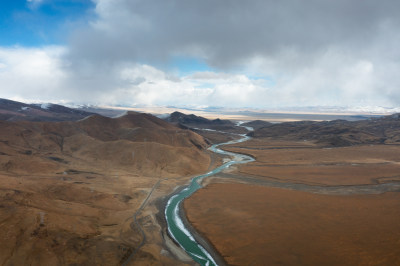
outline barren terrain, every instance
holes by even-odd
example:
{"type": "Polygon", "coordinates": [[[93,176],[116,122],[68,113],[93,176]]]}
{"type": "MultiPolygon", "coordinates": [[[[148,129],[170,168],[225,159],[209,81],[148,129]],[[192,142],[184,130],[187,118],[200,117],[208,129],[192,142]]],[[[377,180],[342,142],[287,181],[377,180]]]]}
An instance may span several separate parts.
{"type": "Polygon", "coordinates": [[[311,142],[279,141],[268,139],[253,139],[249,141],[224,148],[227,150],[240,153],[249,154],[255,157],[256,161],[250,164],[240,166],[238,173],[255,178],[277,180],[283,182],[302,183],[318,185],[345,185],[368,184],[376,184],[394,181],[400,181],[400,145],[363,145],[335,148],[329,148],[321,147],[311,142]]]}
{"type": "MultiPolygon", "coordinates": [[[[230,129],[230,132],[243,133],[244,129],[222,120],[206,120],[200,117],[179,115],[191,127],[198,127],[194,121],[201,120],[204,128],[191,131],[180,120],[173,125],[150,115],[130,112],[114,119],[94,114],[78,121],[50,122],[21,122],[0,121],[0,231],[5,232],[0,239],[0,263],[6,265],[172,265],[193,264],[193,260],[168,237],[163,211],[168,197],[188,182],[191,177],[206,172],[229,159],[209,153],[206,149],[209,144],[231,140],[235,135],[205,129],[207,124],[230,129]]],[[[204,188],[183,203],[189,220],[214,249],[213,255],[220,253],[228,264],[251,265],[323,265],[399,265],[400,231],[398,223],[400,216],[400,145],[397,145],[399,116],[391,116],[380,119],[357,123],[354,131],[347,122],[340,121],[319,123],[307,122],[274,125],[258,121],[253,123],[257,128],[251,141],[223,147],[227,150],[251,155],[256,158],[255,162],[230,168],[203,181],[204,188]],[[314,134],[322,128],[321,138],[314,134]]]]}
{"type": "Polygon", "coordinates": [[[203,182],[205,188],[197,192],[183,203],[189,220],[200,233],[212,244],[229,265],[398,265],[400,261],[400,223],[400,145],[360,145],[344,147],[327,147],[312,141],[301,141],[267,138],[256,138],[246,142],[223,147],[227,150],[251,155],[256,158],[255,162],[235,167],[203,182]]]}
{"type": "Polygon", "coordinates": [[[129,113],[122,117],[113,119],[95,115],[77,122],[0,122],[0,229],[2,233],[0,240],[0,265],[119,265],[124,263],[128,265],[157,264],[177,265],[192,261],[186,258],[166,236],[165,227],[157,216],[159,211],[160,201],[177,187],[186,183],[193,175],[205,172],[219,160],[205,150],[206,144],[200,136],[190,131],[180,129],[150,115],[134,113],[129,113]]]}
{"type": "Polygon", "coordinates": [[[400,193],[389,193],[377,195],[354,195],[348,196],[322,195],[283,189],[241,184],[212,184],[203,189],[198,191],[184,203],[185,209],[189,219],[196,229],[204,235],[216,248],[228,264],[233,265],[399,265],[400,261],[400,223],[400,193]]]}

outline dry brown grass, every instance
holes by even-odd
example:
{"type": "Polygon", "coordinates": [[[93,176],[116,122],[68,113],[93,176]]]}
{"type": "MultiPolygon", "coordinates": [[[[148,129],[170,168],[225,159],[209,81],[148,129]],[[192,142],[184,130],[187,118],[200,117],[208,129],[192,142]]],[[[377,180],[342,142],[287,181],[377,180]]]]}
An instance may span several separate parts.
{"type": "Polygon", "coordinates": [[[142,212],[138,213],[138,217],[149,241],[135,256],[130,265],[135,263],[176,265],[180,263],[166,251],[160,252],[165,248],[161,232],[162,228],[155,217],[158,211],[154,204],[154,200],[172,192],[174,188],[187,182],[191,175],[205,172],[212,161],[209,155],[204,149],[206,144],[200,136],[192,132],[179,129],[148,115],[130,114],[130,116],[113,119],[96,116],[79,122],[39,123],[25,122],[13,123],[0,121],[0,233],[0,265],[120,265],[142,241],[142,236],[133,220],[133,216],[154,186],[154,192],[142,212]]]}
{"type": "Polygon", "coordinates": [[[400,146],[394,145],[368,145],[334,148],[321,148],[310,142],[298,142],[276,141],[268,139],[254,139],[250,141],[232,146],[225,146],[225,149],[237,152],[249,154],[256,158],[256,162],[240,166],[239,171],[241,174],[255,176],[258,178],[277,179],[285,182],[296,182],[313,184],[334,185],[372,184],[396,180],[400,180],[400,146]]]}
{"type": "Polygon", "coordinates": [[[224,147],[228,150],[252,155],[256,158],[255,162],[237,166],[236,170],[229,173],[231,179],[220,179],[223,184],[218,184],[218,178],[209,179],[210,184],[185,201],[184,206],[190,222],[213,244],[229,264],[234,265],[400,265],[400,194],[396,192],[374,195],[325,195],[285,189],[260,186],[258,180],[273,180],[278,182],[328,186],[374,184],[400,181],[400,146],[392,145],[365,145],[325,149],[308,140],[299,142],[267,139],[252,139],[251,141],[224,147]],[[245,181],[255,185],[228,184],[236,177],[252,177],[245,181]]]}
{"type": "MultiPolygon", "coordinates": [[[[0,172],[0,229],[2,233],[0,237],[0,263],[15,265],[68,265],[72,264],[85,265],[118,265],[142,242],[142,237],[133,221],[132,217],[153,187],[160,179],[159,173],[155,168],[154,177],[136,175],[120,169],[91,168],[86,164],[84,169],[87,173],[45,174],[38,173],[27,175],[16,174],[4,172],[0,172]]],[[[163,263],[169,265],[178,265],[181,263],[166,253],[161,255],[161,250],[165,249],[161,233],[161,228],[155,216],[158,211],[153,205],[155,198],[164,196],[172,191],[176,186],[181,185],[190,178],[186,177],[172,178],[163,180],[157,188],[143,211],[138,216],[146,233],[147,239],[146,245],[135,256],[130,265],[134,265],[139,261],[150,264],[155,263],[163,263]]]]}
{"type": "MultiPolygon", "coordinates": [[[[117,264],[127,252],[138,244],[141,239],[139,234],[130,230],[129,225],[131,221],[127,220],[146,195],[145,191],[140,192],[133,187],[134,183],[129,176],[114,177],[99,175],[65,175],[41,176],[35,175],[25,176],[7,175],[1,174],[0,179],[1,194],[0,223],[1,232],[8,232],[2,235],[0,243],[0,262],[18,265],[62,265],[74,263],[83,264],[117,264]]],[[[147,181],[150,187],[152,181],[147,181]]]]}
{"type": "Polygon", "coordinates": [[[320,195],[303,192],[249,185],[237,184],[212,184],[197,192],[183,203],[189,219],[199,232],[206,236],[230,265],[400,265],[400,193],[388,193],[380,195],[335,196],[331,195],[320,195]]]}

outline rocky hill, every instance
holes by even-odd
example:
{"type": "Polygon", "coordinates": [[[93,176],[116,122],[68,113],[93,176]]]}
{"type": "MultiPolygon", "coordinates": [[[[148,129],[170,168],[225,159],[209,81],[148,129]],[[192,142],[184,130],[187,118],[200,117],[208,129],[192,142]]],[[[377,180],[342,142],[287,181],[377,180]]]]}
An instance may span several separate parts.
{"type": "Polygon", "coordinates": [[[400,119],[398,114],[358,121],[350,121],[340,120],[317,122],[312,121],[290,122],[277,124],[273,124],[257,129],[253,132],[249,133],[250,136],[257,138],[268,138],[303,141],[304,140],[313,141],[319,144],[327,146],[346,146],[362,144],[400,144],[400,119]]]}

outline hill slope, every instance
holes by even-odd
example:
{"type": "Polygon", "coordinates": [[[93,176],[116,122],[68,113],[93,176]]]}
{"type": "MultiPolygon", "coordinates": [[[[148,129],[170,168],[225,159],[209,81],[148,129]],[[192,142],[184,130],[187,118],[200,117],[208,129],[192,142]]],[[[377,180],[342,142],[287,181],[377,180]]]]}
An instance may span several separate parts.
{"type": "Polygon", "coordinates": [[[211,163],[210,157],[205,150],[206,144],[202,137],[191,131],[180,129],[151,115],[130,112],[120,118],[109,118],[94,114],[82,120],[61,122],[0,121],[0,230],[7,233],[0,240],[0,264],[11,265],[121,265],[140,244],[143,239],[132,217],[150,197],[145,210],[139,213],[138,219],[146,232],[146,236],[151,239],[151,249],[142,249],[135,255],[135,259],[144,259],[152,264],[178,265],[173,257],[163,255],[161,250],[165,248],[161,232],[163,228],[155,217],[157,210],[151,201],[171,193],[177,187],[185,183],[191,175],[205,172],[211,163]]]}
{"type": "MultiPolygon", "coordinates": [[[[78,158],[94,164],[105,164],[118,168],[123,167],[146,175],[150,175],[164,165],[164,172],[180,175],[186,175],[201,171],[207,164],[207,157],[202,150],[207,146],[202,137],[191,131],[180,129],[151,115],[130,112],[124,116],[117,118],[111,118],[93,115],[76,122],[10,122],[0,121],[0,144],[5,154],[10,154],[11,157],[5,156],[0,159],[0,169],[14,169],[19,172],[24,168],[21,164],[26,165],[26,161],[21,157],[28,156],[29,160],[33,159],[42,161],[46,166],[55,162],[48,161],[48,157],[58,157],[67,162],[78,158]],[[187,162],[186,167],[180,164],[187,162]]],[[[59,162],[53,167],[60,166],[59,162]]],[[[68,165],[61,165],[66,169],[68,165]]],[[[46,167],[50,171],[51,167],[46,167]]]]}
{"type": "Polygon", "coordinates": [[[250,136],[257,138],[271,138],[289,140],[310,140],[326,146],[347,146],[361,144],[396,144],[400,143],[400,116],[397,114],[392,115],[379,118],[372,118],[367,120],[355,121],[336,120],[332,121],[316,122],[311,121],[291,122],[270,125],[257,129],[253,132],[249,133],[250,136]]]}
{"type": "Polygon", "coordinates": [[[218,119],[210,120],[206,118],[192,114],[188,115],[180,112],[173,112],[167,117],[163,120],[183,128],[190,128],[211,129],[221,131],[239,133],[246,133],[246,130],[242,127],[235,126],[236,124],[229,120],[224,120],[218,119]]]}
{"type": "Polygon", "coordinates": [[[248,122],[241,124],[241,126],[243,126],[250,127],[254,129],[259,129],[263,127],[266,127],[272,125],[272,123],[266,121],[260,120],[256,120],[248,122]]]}

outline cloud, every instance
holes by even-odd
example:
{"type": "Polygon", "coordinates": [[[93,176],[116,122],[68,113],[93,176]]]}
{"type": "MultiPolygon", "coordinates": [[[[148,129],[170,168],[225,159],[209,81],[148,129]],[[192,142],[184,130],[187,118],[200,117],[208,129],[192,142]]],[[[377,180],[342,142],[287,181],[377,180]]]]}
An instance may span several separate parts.
{"type": "Polygon", "coordinates": [[[192,75],[180,77],[172,76],[160,70],[148,65],[139,64],[122,67],[119,71],[121,80],[119,88],[114,89],[112,93],[104,93],[101,102],[110,101],[114,104],[135,105],[166,105],[189,106],[200,106],[204,105],[221,106],[237,105],[242,106],[248,105],[247,97],[255,98],[255,90],[265,90],[260,86],[258,81],[253,81],[242,75],[222,73],[196,73],[192,75]],[[248,95],[243,98],[243,94],[248,95]]]}
{"type": "MultiPolygon", "coordinates": [[[[171,75],[150,65],[142,64],[119,64],[112,68],[107,68],[99,71],[109,71],[103,80],[100,74],[93,76],[83,73],[79,76],[75,73],[71,73],[67,62],[62,59],[66,52],[65,47],[26,48],[15,47],[13,48],[0,48],[0,82],[2,86],[0,97],[11,98],[17,100],[65,102],[124,105],[169,105],[173,103],[180,105],[200,105],[204,102],[210,102],[217,103],[218,97],[214,99],[213,95],[217,94],[225,95],[223,83],[230,82],[234,84],[241,79],[246,78],[214,73],[217,84],[215,88],[198,86],[210,81],[189,76],[181,78],[171,75]],[[91,89],[86,89],[84,85],[90,85],[91,89]],[[98,88],[93,88],[93,84],[97,84],[98,88]],[[101,81],[107,81],[106,85],[101,81]]],[[[226,95],[231,101],[237,94],[226,95]]],[[[193,76],[201,76],[201,72],[193,76]]]]}
{"type": "MultiPolygon", "coordinates": [[[[213,89],[220,88],[220,93],[215,93],[215,97],[226,97],[221,87],[240,88],[243,92],[240,98],[248,101],[234,101],[234,103],[251,105],[262,97],[265,104],[281,105],[328,104],[361,104],[365,102],[381,104],[396,104],[400,101],[394,88],[400,85],[399,81],[395,73],[399,66],[399,26],[400,20],[396,11],[400,6],[399,1],[382,1],[378,2],[370,0],[359,2],[341,0],[335,1],[275,1],[255,0],[250,2],[233,0],[219,1],[204,0],[200,1],[173,0],[169,1],[155,0],[148,1],[136,0],[96,0],[96,9],[97,19],[91,22],[87,28],[77,32],[71,37],[70,50],[67,57],[74,69],[83,73],[92,67],[98,70],[100,66],[114,66],[123,62],[135,62],[153,65],[161,65],[177,56],[184,56],[201,58],[220,73],[244,73],[248,76],[268,76],[274,81],[274,87],[269,86],[256,90],[261,95],[254,99],[248,94],[253,85],[248,83],[249,88],[245,89],[245,83],[237,80],[223,80],[224,85],[211,78],[207,81],[215,84],[213,89]],[[271,103],[271,97],[277,97],[275,103],[271,103]],[[365,66],[372,66],[367,72],[365,66]]],[[[200,73],[197,75],[218,75],[215,73],[200,73]]]]}
{"type": "Polygon", "coordinates": [[[58,95],[63,95],[64,84],[67,78],[66,74],[62,68],[63,62],[60,56],[65,53],[65,48],[53,46],[55,47],[37,48],[23,48],[19,47],[9,48],[0,48],[0,84],[2,84],[1,93],[0,97],[20,99],[43,100],[54,100],[58,98],[58,95]]]}
{"type": "Polygon", "coordinates": [[[19,80],[23,85],[19,90],[21,95],[25,95],[25,90],[41,92],[46,89],[48,95],[74,101],[86,101],[118,104],[189,105],[209,105],[238,107],[249,106],[263,107],[329,105],[377,105],[396,106],[400,104],[400,49],[400,18],[397,13],[400,7],[400,2],[393,0],[374,1],[322,0],[299,1],[293,0],[276,1],[270,0],[243,1],[239,0],[193,0],[93,0],[95,6],[93,19],[87,25],[76,30],[72,33],[67,44],[56,51],[52,48],[3,50],[3,57],[8,53],[8,59],[0,61],[0,77],[14,88],[19,80]],[[209,65],[212,71],[179,74],[168,68],[169,64],[175,58],[194,58],[209,65]],[[32,65],[36,59],[41,65],[36,67],[37,75],[31,75],[28,70],[17,72],[19,53],[27,56],[26,66],[32,65]],[[48,77],[52,79],[53,87],[44,80],[48,77]],[[2,75],[5,71],[11,74],[7,77],[2,75]]]}
{"type": "MultiPolygon", "coordinates": [[[[335,52],[327,53],[310,67],[290,72],[286,75],[276,75],[273,79],[269,77],[254,77],[241,73],[203,71],[184,76],[177,76],[147,64],[131,63],[124,62],[110,66],[101,66],[81,72],[72,71],[69,62],[64,60],[67,51],[65,47],[48,47],[37,49],[30,49],[18,48],[0,49],[0,82],[3,86],[0,97],[11,98],[18,100],[51,101],[131,106],[136,105],[212,106],[278,108],[288,106],[342,105],[357,106],[373,105],[392,106],[396,104],[399,96],[395,85],[389,89],[385,84],[385,80],[394,76],[400,70],[398,65],[381,69],[369,61],[357,61],[335,52]]],[[[255,59],[249,63],[253,68],[275,69],[280,67],[270,65],[271,62],[255,59]]],[[[398,77],[395,84],[400,84],[398,77]]]]}
{"type": "Polygon", "coordinates": [[[71,41],[72,55],[81,58],[104,60],[120,60],[125,58],[138,60],[161,60],[177,54],[192,55],[206,58],[210,64],[223,67],[242,62],[253,56],[273,57],[286,51],[291,50],[309,56],[330,46],[339,46],[361,55],[364,49],[359,49],[372,41],[377,41],[382,44],[386,42],[379,36],[385,26],[387,31],[398,32],[399,20],[397,11],[400,7],[399,1],[377,1],[369,0],[359,2],[340,0],[336,1],[320,0],[303,2],[295,1],[276,1],[254,0],[250,2],[235,0],[225,0],[217,1],[207,0],[197,1],[173,0],[169,1],[157,0],[96,0],[96,9],[97,19],[91,23],[88,29],[76,33],[71,41]]]}

